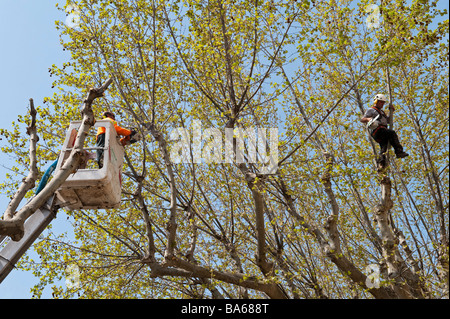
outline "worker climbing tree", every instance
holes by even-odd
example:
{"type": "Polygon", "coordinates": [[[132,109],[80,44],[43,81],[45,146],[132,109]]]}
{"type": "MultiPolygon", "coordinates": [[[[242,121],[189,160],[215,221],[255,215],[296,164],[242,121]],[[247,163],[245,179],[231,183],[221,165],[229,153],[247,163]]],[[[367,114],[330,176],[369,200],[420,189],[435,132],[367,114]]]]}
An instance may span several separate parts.
{"type": "MultiPolygon", "coordinates": [[[[393,147],[397,158],[403,158],[408,156],[409,154],[404,151],[397,134],[395,131],[388,128],[389,116],[383,111],[383,107],[387,99],[384,94],[376,94],[373,99],[373,106],[369,109],[366,112],[360,121],[367,124],[365,125],[369,130],[372,137],[380,146],[380,155],[377,161],[381,168],[385,168],[386,164],[387,154],[389,145],[393,147]]],[[[390,104],[390,112],[394,112],[394,107],[390,104]]]]}

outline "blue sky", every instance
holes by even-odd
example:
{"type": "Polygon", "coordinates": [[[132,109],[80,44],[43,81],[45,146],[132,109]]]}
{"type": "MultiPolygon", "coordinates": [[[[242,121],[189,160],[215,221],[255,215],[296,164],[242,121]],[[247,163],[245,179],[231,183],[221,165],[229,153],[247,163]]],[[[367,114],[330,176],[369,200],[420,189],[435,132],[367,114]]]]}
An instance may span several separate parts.
{"type": "MultiPolygon", "coordinates": [[[[16,120],[18,115],[26,113],[29,103],[29,98],[33,98],[35,106],[42,105],[44,97],[53,95],[52,80],[49,76],[48,69],[53,64],[59,65],[70,58],[70,54],[63,50],[59,43],[59,36],[55,26],[55,20],[65,20],[65,14],[55,8],[57,1],[51,0],[0,0],[0,41],[1,45],[0,54],[0,94],[1,98],[0,107],[1,112],[0,121],[0,128],[11,128],[11,122],[16,120]]],[[[38,281],[32,274],[17,270],[13,270],[0,286],[0,298],[31,298],[30,288],[38,281]]],[[[0,212],[5,211],[9,199],[0,194],[0,212]]],[[[1,153],[0,163],[7,167],[12,163],[1,153]]],[[[0,179],[4,181],[7,170],[0,165],[0,179]]],[[[57,222],[61,223],[61,218],[57,218],[57,222]]],[[[0,141],[0,145],[3,145],[4,141],[0,141]]]]}
{"type": "MultiPolygon", "coordinates": [[[[0,52],[0,94],[1,98],[0,107],[1,112],[0,119],[0,128],[11,128],[11,122],[16,120],[19,114],[24,115],[27,111],[29,98],[33,98],[36,106],[41,105],[44,97],[53,95],[52,82],[47,69],[53,64],[60,65],[64,62],[69,60],[70,55],[67,51],[63,51],[60,45],[58,32],[55,28],[55,20],[65,20],[65,14],[55,8],[57,1],[51,0],[0,0],[0,41],[1,45],[0,52]]],[[[31,298],[30,288],[37,283],[37,279],[30,273],[14,270],[0,285],[0,299],[7,298],[31,298]]],[[[65,218],[61,216],[53,222],[55,228],[64,232],[69,225],[64,222],[65,218]]],[[[4,211],[8,203],[8,199],[0,194],[0,212],[4,211]]],[[[12,164],[6,156],[0,153],[0,164],[8,167],[12,164]]],[[[4,180],[7,169],[0,165],[0,180],[4,180]]],[[[448,2],[444,0],[439,0],[440,8],[448,8],[448,2]]],[[[43,297],[51,298],[51,293],[47,292],[43,297]]],[[[61,4],[66,1],[60,0],[61,4]]],[[[0,141],[1,146],[4,141],[0,141]]]]}

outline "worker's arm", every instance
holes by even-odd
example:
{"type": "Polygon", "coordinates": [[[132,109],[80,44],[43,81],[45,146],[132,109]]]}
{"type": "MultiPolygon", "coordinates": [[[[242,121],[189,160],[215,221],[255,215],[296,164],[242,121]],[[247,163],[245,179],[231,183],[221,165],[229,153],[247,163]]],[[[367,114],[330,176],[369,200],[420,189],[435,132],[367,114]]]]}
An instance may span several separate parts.
{"type": "Polygon", "coordinates": [[[131,134],[131,131],[127,129],[121,127],[115,124],[114,124],[117,134],[125,136],[127,136],[131,134]]]}
{"type": "Polygon", "coordinates": [[[375,110],[371,109],[369,109],[365,112],[364,116],[359,120],[363,123],[367,123],[373,118],[377,116],[378,114],[375,110]]]}

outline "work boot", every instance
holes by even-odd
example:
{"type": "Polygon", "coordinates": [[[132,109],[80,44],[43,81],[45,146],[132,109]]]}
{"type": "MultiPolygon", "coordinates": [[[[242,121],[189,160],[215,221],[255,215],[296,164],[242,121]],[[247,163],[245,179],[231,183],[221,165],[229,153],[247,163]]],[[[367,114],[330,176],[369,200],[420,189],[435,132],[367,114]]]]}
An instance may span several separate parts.
{"type": "Polygon", "coordinates": [[[404,158],[408,156],[409,156],[409,154],[403,151],[401,151],[397,153],[396,151],[396,157],[399,158],[404,158]]]}
{"type": "Polygon", "coordinates": [[[395,131],[392,131],[392,136],[391,134],[390,142],[395,151],[396,157],[399,158],[403,158],[408,156],[409,154],[408,155],[405,151],[404,153],[403,147],[400,142],[398,136],[395,131]]]}

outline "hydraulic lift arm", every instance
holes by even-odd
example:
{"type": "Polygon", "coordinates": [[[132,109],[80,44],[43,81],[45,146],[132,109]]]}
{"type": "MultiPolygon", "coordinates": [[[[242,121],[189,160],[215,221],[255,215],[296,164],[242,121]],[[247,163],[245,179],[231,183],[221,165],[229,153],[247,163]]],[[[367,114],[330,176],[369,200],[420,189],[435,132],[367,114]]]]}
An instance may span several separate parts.
{"type": "Polygon", "coordinates": [[[11,240],[5,244],[1,242],[5,240],[4,236],[0,236],[0,283],[4,280],[14,267],[14,266],[44,230],[56,216],[57,206],[53,206],[55,196],[52,196],[48,201],[27,219],[24,225],[24,235],[22,239],[16,242],[11,240]]]}

